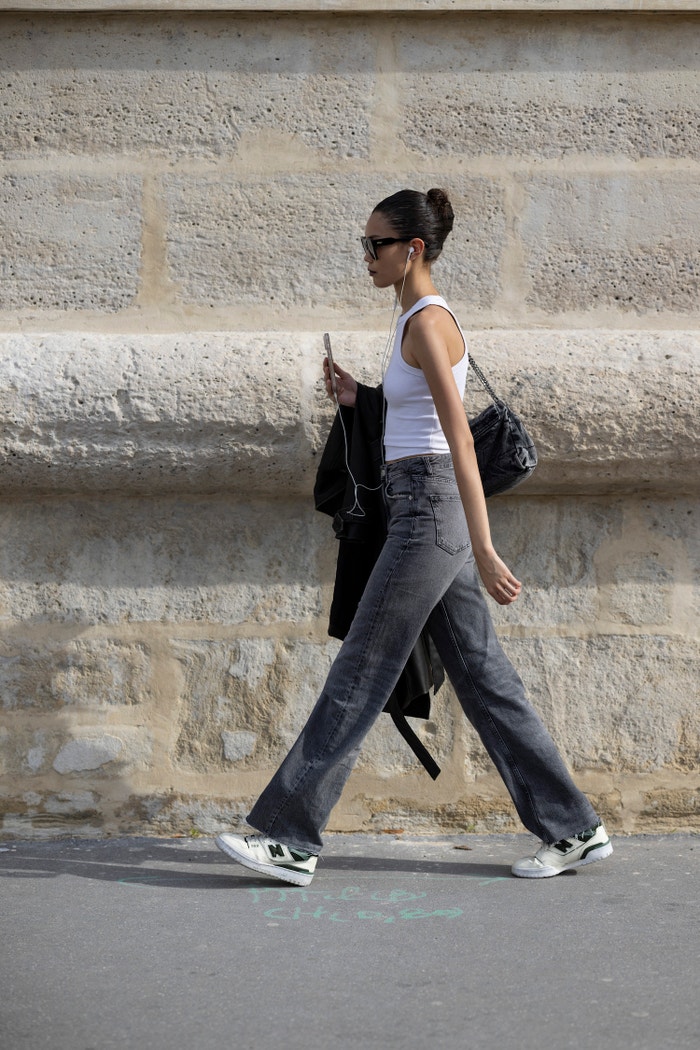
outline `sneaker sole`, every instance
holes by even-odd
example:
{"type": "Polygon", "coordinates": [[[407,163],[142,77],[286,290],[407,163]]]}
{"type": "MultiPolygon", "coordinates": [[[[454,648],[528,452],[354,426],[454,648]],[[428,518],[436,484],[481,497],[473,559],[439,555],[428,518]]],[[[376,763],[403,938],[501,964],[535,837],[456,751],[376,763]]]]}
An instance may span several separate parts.
{"type": "Polygon", "coordinates": [[[246,854],[239,853],[225,842],[219,836],[214,841],[218,848],[232,859],[252,870],[298,886],[306,886],[312,881],[313,874],[297,872],[279,866],[253,860],[246,854]]]}
{"type": "Polygon", "coordinates": [[[596,861],[604,859],[611,855],[613,851],[613,847],[610,841],[594,848],[588,855],[573,863],[560,868],[546,867],[539,870],[530,870],[518,872],[512,871],[513,874],[520,878],[544,878],[553,877],[566,872],[580,868],[596,861]]]}

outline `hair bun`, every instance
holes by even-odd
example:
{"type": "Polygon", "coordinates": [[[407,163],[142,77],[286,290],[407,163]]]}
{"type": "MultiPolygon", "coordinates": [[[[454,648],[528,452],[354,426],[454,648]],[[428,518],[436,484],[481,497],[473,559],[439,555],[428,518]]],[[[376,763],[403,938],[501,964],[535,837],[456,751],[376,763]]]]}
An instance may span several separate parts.
{"type": "Polygon", "coordinates": [[[446,192],[442,189],[434,188],[426,192],[410,189],[399,190],[379,203],[374,210],[387,220],[393,236],[406,241],[417,237],[423,240],[425,244],[423,255],[425,262],[432,262],[440,256],[446,236],[451,232],[454,220],[454,213],[446,192]]]}
{"type": "Polygon", "coordinates": [[[431,188],[426,195],[428,200],[438,216],[443,226],[445,236],[452,230],[454,219],[454,212],[446,191],[440,188],[431,188]]]}

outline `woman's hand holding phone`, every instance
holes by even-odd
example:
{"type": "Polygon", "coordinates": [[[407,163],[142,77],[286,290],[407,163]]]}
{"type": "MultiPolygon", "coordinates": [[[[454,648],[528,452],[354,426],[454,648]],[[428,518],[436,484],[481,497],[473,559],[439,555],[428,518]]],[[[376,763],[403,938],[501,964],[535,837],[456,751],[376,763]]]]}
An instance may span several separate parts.
{"type": "Polygon", "coordinates": [[[340,405],[348,407],[354,407],[356,402],[357,384],[352,375],[344,370],[334,362],[328,332],[324,336],[324,343],[327,355],[323,363],[323,369],[327,395],[332,400],[340,405]]]}

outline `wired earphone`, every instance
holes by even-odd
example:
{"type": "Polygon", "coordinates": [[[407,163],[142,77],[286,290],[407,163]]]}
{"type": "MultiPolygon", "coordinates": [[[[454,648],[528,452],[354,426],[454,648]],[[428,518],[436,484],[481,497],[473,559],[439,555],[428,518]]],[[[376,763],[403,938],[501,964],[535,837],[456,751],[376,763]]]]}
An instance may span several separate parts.
{"type": "MultiPolygon", "coordinates": [[[[338,396],[336,384],[332,382],[333,397],[338,411],[338,415],[343,433],[345,466],[353,486],[354,503],[345,513],[360,518],[366,517],[366,513],[360,502],[358,490],[363,489],[368,492],[374,492],[382,489],[385,468],[384,457],[384,447],[386,412],[382,412],[382,428],[381,443],[382,465],[382,482],[377,486],[371,487],[358,482],[352,472],[349,462],[349,446],[347,432],[338,396]]],[[[395,299],[390,322],[388,335],[381,361],[381,375],[383,384],[386,372],[387,361],[393,338],[396,332],[395,317],[397,308],[401,301],[407,274],[408,264],[416,250],[411,245],[407,254],[400,293],[395,299]]],[[[329,357],[329,366],[332,372],[334,366],[332,361],[329,357]]]]}

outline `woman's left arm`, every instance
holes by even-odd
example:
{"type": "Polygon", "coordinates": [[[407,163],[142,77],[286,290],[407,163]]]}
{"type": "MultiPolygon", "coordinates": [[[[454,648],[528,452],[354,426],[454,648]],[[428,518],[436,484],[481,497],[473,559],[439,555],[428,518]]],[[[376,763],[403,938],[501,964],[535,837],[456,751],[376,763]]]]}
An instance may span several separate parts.
{"type": "Polygon", "coordinates": [[[422,369],[431,392],[439,419],[451,451],[458,488],[465,512],[476,564],[487,592],[501,605],[511,604],[519,596],[522,586],[493,548],[485,499],[471,433],[462,401],[455,383],[446,342],[440,328],[421,311],[412,321],[410,335],[410,355],[422,369]]]}

